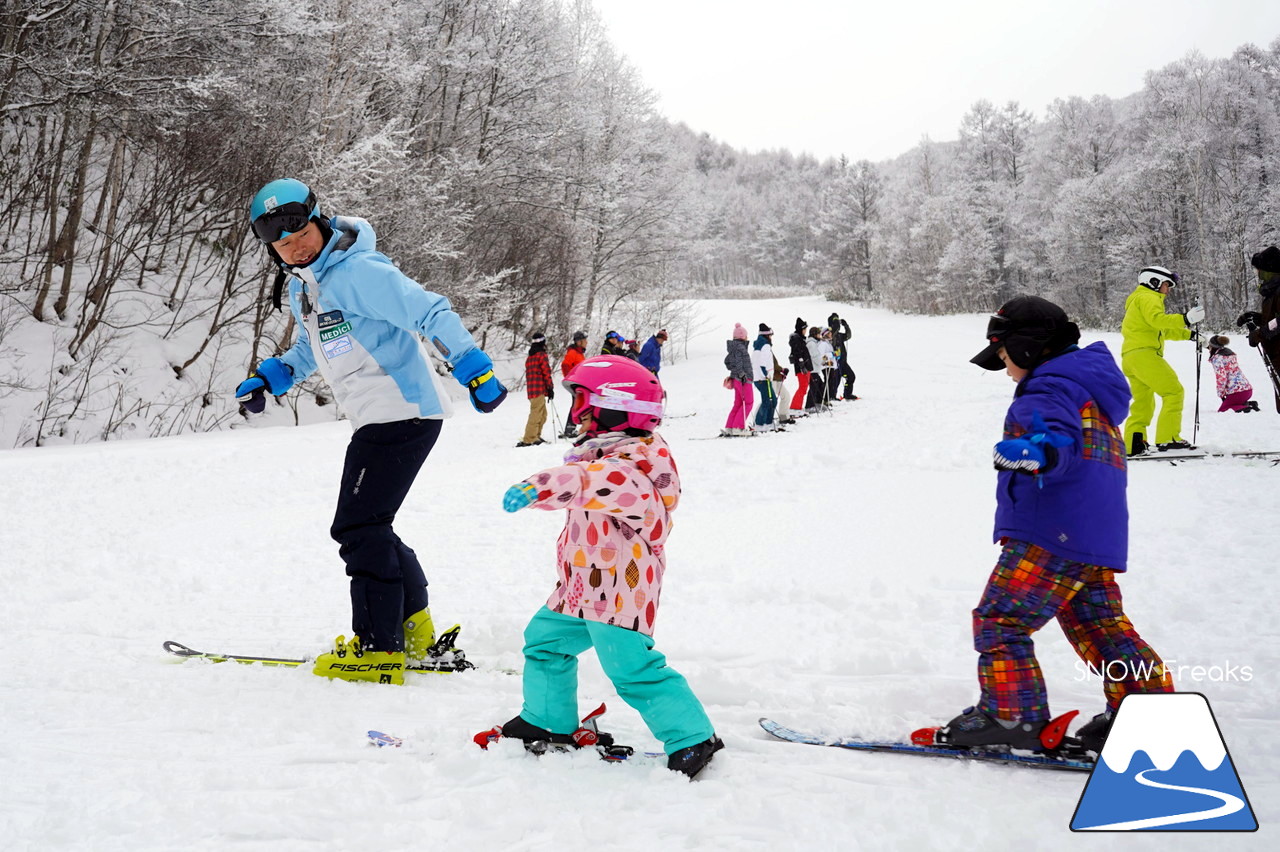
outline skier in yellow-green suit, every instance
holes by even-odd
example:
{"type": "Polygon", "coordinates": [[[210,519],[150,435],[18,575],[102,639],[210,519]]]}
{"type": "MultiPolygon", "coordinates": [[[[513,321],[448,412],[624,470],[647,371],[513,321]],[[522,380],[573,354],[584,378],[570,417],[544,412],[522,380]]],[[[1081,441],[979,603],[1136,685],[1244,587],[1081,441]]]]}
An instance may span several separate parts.
{"type": "Polygon", "coordinates": [[[1149,266],[1140,271],[1138,285],[1126,301],[1122,332],[1121,368],[1129,382],[1133,399],[1124,428],[1125,441],[1131,456],[1148,451],[1147,431],[1155,411],[1155,394],[1161,396],[1161,412],[1156,424],[1154,445],[1161,450],[1188,448],[1190,444],[1180,436],[1184,390],[1173,369],[1163,358],[1164,341],[1169,340],[1189,340],[1196,335],[1191,327],[1204,319],[1204,308],[1195,305],[1183,314],[1165,313],[1165,299],[1171,288],[1178,283],[1178,276],[1164,267],[1149,266]]]}

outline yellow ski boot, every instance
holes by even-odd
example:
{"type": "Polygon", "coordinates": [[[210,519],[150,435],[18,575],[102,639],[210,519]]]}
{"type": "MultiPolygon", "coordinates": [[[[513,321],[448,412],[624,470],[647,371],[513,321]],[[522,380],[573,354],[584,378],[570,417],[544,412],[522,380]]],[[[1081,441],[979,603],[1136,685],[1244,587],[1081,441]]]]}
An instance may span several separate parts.
{"type": "Polygon", "coordinates": [[[363,649],[359,636],[355,636],[347,643],[345,636],[339,636],[335,641],[335,651],[322,654],[316,660],[313,670],[315,675],[352,681],[366,681],[378,683],[404,684],[405,652],[381,652],[363,649]]]}

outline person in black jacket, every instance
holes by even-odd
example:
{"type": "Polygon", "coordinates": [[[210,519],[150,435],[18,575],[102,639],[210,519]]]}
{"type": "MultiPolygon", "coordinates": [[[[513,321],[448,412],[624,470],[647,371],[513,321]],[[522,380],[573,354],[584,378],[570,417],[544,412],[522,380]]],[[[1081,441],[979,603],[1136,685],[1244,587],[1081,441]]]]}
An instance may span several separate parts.
{"type": "Polygon", "coordinates": [[[1245,311],[1236,321],[1237,327],[1247,328],[1249,345],[1259,349],[1273,386],[1276,409],[1280,414],[1280,249],[1273,245],[1252,256],[1251,264],[1257,272],[1259,294],[1262,298],[1259,311],[1245,311]]]}
{"type": "Polygon", "coordinates": [[[806,402],[813,365],[806,344],[807,323],[801,318],[796,318],[795,331],[789,338],[790,355],[789,360],[797,377],[798,388],[791,400],[790,407],[797,417],[806,415],[806,402]]]}
{"type": "Polygon", "coordinates": [[[833,312],[828,319],[828,324],[831,331],[832,344],[837,360],[837,368],[834,378],[833,386],[829,392],[832,399],[841,399],[849,401],[859,399],[853,392],[853,386],[856,376],[848,361],[849,352],[848,343],[851,337],[851,333],[848,323],[833,312]],[[835,385],[838,385],[842,376],[844,380],[843,396],[837,395],[835,385]]]}

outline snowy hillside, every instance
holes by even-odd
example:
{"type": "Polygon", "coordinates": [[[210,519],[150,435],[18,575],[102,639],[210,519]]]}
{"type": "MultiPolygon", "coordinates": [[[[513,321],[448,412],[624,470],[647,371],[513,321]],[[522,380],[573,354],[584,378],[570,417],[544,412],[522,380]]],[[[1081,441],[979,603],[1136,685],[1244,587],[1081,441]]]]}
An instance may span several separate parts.
{"type": "MultiPolygon", "coordinates": [[[[764,714],[794,726],[888,738],[949,719],[977,696],[969,616],[998,552],[990,540],[995,476],[989,459],[1013,385],[968,363],[986,328],[982,316],[909,317],[804,299],[699,304],[704,331],[688,343],[689,359],[663,369],[671,417],[663,430],[679,463],[685,489],[671,542],[656,644],[699,694],[727,747],[696,784],[657,766],[604,764],[587,754],[534,759],[516,747],[479,751],[470,736],[518,712],[520,692],[521,630],[552,589],[557,514],[502,512],[505,486],[556,461],[565,444],[515,449],[528,409],[521,394],[488,418],[463,408],[447,425],[396,525],[427,568],[436,623],[463,622],[462,645],[481,670],[460,675],[418,676],[403,687],[327,682],[301,670],[175,662],[160,649],[166,638],[209,650],[292,656],[319,652],[350,624],[346,579],[328,531],[349,425],[340,423],[0,452],[7,515],[0,529],[4,679],[0,686],[0,842],[7,850],[281,850],[1052,849],[1085,844],[1067,829],[1085,777],[814,748],[769,739],[755,723],[764,714]],[[771,324],[782,342],[797,316],[821,323],[834,308],[850,319],[859,400],[773,436],[713,441],[730,404],[720,360],[734,322],[771,324]],[[411,750],[374,749],[364,741],[370,727],[408,738],[411,750]]],[[[1180,677],[1177,686],[1208,695],[1262,830],[1230,844],[1263,849],[1280,815],[1280,695],[1276,509],[1280,470],[1262,461],[1213,460],[1180,465],[1137,463],[1130,469],[1131,571],[1120,580],[1131,619],[1180,677]]],[[[1200,443],[1216,447],[1280,449],[1280,427],[1256,353],[1239,345],[1243,369],[1258,388],[1263,414],[1220,414],[1205,364],[1200,443]]],[[[1102,709],[1100,683],[1083,677],[1059,629],[1050,625],[1037,641],[1055,711],[1102,709]]],[[[587,655],[581,669],[580,710],[608,702],[604,727],[638,749],[658,747],[587,655]]],[[[1220,848],[1216,836],[1128,837],[1126,849],[1220,848]]],[[[1194,345],[1171,343],[1168,355],[1190,390],[1194,385],[1194,345]]]]}

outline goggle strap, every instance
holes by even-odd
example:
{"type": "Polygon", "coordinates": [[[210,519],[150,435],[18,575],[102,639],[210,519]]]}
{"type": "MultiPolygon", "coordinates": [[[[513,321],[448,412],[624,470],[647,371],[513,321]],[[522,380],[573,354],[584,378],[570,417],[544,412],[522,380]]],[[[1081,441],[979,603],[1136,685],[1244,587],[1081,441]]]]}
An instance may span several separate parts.
{"type": "Polygon", "coordinates": [[[592,406],[614,410],[645,414],[657,417],[662,417],[664,408],[662,403],[628,398],[610,396],[606,397],[592,392],[587,399],[592,406]]]}

